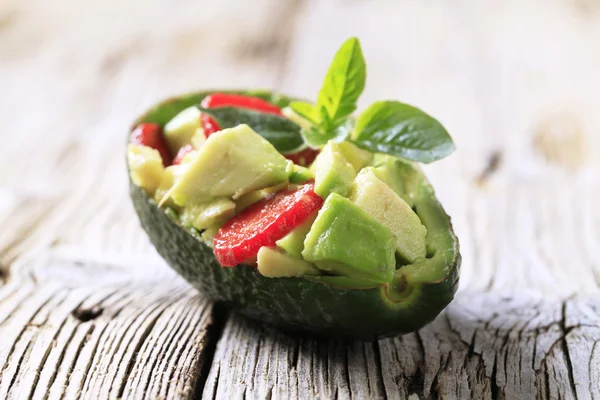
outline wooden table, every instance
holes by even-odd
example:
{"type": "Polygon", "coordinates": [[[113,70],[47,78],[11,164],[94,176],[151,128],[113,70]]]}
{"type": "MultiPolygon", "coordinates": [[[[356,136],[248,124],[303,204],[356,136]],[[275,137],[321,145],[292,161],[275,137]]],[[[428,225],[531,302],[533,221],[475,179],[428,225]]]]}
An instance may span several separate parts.
{"type": "Polygon", "coordinates": [[[592,0],[449,1],[294,1],[272,0],[235,1],[3,0],[0,7],[0,227],[0,398],[242,398],[524,398],[600,398],[600,96],[600,2],[592,0]],[[464,260],[459,295],[442,316],[417,333],[373,343],[326,342],[285,336],[208,303],[160,260],[141,230],[128,199],[123,145],[127,127],[136,115],[163,97],[198,88],[266,87],[306,97],[315,96],[333,52],[345,37],[360,36],[368,63],[368,84],[360,107],[380,98],[399,99],[422,107],[440,119],[454,136],[459,152],[426,169],[460,236],[464,260]]]}

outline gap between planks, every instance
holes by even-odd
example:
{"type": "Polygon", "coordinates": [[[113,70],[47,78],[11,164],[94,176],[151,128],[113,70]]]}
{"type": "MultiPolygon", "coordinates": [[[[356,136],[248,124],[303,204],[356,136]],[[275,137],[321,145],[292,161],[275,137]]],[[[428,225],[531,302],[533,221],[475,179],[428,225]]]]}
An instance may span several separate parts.
{"type": "Polygon", "coordinates": [[[486,293],[462,293],[435,322],[415,333],[371,343],[322,340],[294,337],[280,333],[236,315],[227,322],[223,336],[217,346],[215,359],[202,398],[367,398],[380,399],[433,398],[454,399],[471,398],[482,399],[587,398],[600,396],[600,355],[596,349],[600,336],[600,300],[592,297],[581,297],[560,301],[548,301],[538,296],[520,293],[509,297],[486,293]]]}
{"type": "MultiPolygon", "coordinates": [[[[7,184],[6,191],[15,201],[0,205],[0,220],[15,228],[0,235],[0,261],[4,286],[0,286],[0,335],[4,343],[0,348],[0,398],[140,397],[187,398],[202,392],[217,341],[226,318],[222,308],[211,306],[171,272],[157,273],[168,277],[164,280],[144,275],[143,260],[153,258],[138,256],[149,251],[147,240],[141,240],[137,251],[124,257],[124,250],[131,252],[131,244],[141,237],[138,226],[126,232],[125,240],[111,240],[121,236],[119,214],[127,197],[114,194],[115,178],[123,173],[110,146],[112,139],[94,148],[94,155],[86,155],[85,143],[69,138],[72,134],[66,124],[53,135],[55,144],[66,143],[62,148],[33,158],[40,165],[54,165],[49,176],[32,167],[26,172],[35,172],[28,181],[23,175],[11,177],[10,168],[2,177],[7,184]],[[30,205],[22,199],[28,194],[18,184],[22,181],[34,186],[43,180],[54,183],[52,190],[32,196],[30,205]],[[65,189],[56,183],[58,177],[71,184],[65,189]],[[28,209],[29,213],[19,213],[17,207],[28,209]],[[80,166],[86,167],[77,174],[72,173],[80,166]],[[92,191],[102,194],[90,198],[92,191]],[[9,280],[8,267],[14,271],[9,280]],[[59,135],[69,139],[61,142],[59,135]],[[52,201],[41,201],[46,196],[52,201]]],[[[276,23],[263,25],[269,28],[244,37],[237,56],[240,64],[257,62],[275,65],[272,86],[278,86],[285,71],[292,30],[302,2],[291,1],[284,4],[266,0],[258,14],[269,15],[276,23]]],[[[123,69],[125,61],[113,56],[110,69],[123,69]]],[[[155,264],[147,272],[151,275],[157,272],[155,264]]],[[[111,81],[113,92],[119,88],[111,81]]],[[[18,166],[19,157],[12,155],[18,166]]]]}
{"type": "MultiPolygon", "coordinates": [[[[599,312],[593,301],[578,297],[569,300],[544,303],[535,298],[505,300],[494,294],[479,294],[472,298],[467,293],[448,309],[447,314],[418,333],[373,344],[350,343],[348,349],[336,342],[318,342],[280,336],[236,316],[226,322],[225,333],[215,349],[215,368],[211,370],[204,389],[195,383],[203,357],[208,360],[211,354],[202,341],[210,341],[209,308],[186,285],[167,273],[164,281],[125,272],[131,263],[116,272],[108,261],[129,262],[121,252],[123,248],[134,247],[138,253],[148,253],[147,243],[139,234],[137,224],[121,221],[122,215],[115,211],[126,200],[125,196],[107,199],[100,196],[89,203],[81,197],[67,204],[82,211],[77,221],[70,220],[71,215],[52,208],[53,199],[37,207],[28,207],[29,213],[9,217],[8,222],[23,232],[15,237],[0,236],[1,262],[19,264],[28,275],[9,280],[0,292],[4,308],[0,309],[1,337],[15,339],[0,351],[0,356],[9,360],[1,363],[0,392],[26,395],[29,391],[42,398],[44,385],[51,385],[50,398],[66,393],[90,398],[98,393],[131,396],[150,393],[156,396],[188,397],[196,390],[209,396],[219,393],[245,394],[250,397],[257,393],[275,397],[287,393],[344,397],[353,393],[365,393],[392,398],[421,392],[454,398],[464,394],[494,396],[530,393],[532,381],[539,397],[573,396],[573,389],[583,398],[599,393],[593,383],[599,382],[597,341],[599,322],[593,318],[599,312]],[[69,256],[57,265],[49,260],[46,271],[28,267],[16,257],[33,247],[40,222],[49,222],[56,230],[56,243],[51,254],[69,256]],[[102,307],[103,313],[86,322],[78,321],[71,312],[79,303],[83,307],[102,307]],[[249,376],[264,377],[281,385],[277,387],[247,380],[249,376]],[[469,301],[481,303],[490,310],[469,308],[469,301]],[[541,315],[524,313],[519,308],[540,310],[541,315]],[[125,235],[115,235],[107,230],[129,230],[125,235]],[[94,274],[94,268],[106,270],[104,278],[94,274]],[[57,344],[68,340],[73,344],[61,350],[57,344]],[[156,366],[157,372],[143,368],[146,362],[156,366]],[[129,376],[132,384],[122,384],[129,376]],[[113,372],[108,368],[118,362],[113,372]],[[281,376],[273,378],[275,372],[281,372],[281,376]],[[73,263],[79,259],[85,266],[73,263]],[[53,370],[53,362],[61,366],[53,370]],[[156,288],[160,283],[165,291],[156,288]],[[60,383],[69,381],[65,388],[60,383]]],[[[442,82],[438,80],[414,79],[417,73],[398,74],[410,61],[381,72],[383,78],[369,83],[389,86],[427,106],[433,101],[443,120],[450,121],[463,144],[465,163],[450,172],[446,175],[436,172],[442,193],[453,193],[456,185],[460,189],[447,202],[463,233],[466,257],[474,265],[487,267],[466,269],[463,280],[471,288],[493,289],[499,292],[509,287],[524,287],[536,284],[542,292],[552,292],[553,287],[572,295],[583,285],[590,290],[598,288],[593,273],[597,273],[597,211],[592,207],[598,195],[576,195],[589,184],[581,180],[571,195],[560,190],[564,180],[540,190],[525,188],[530,183],[522,176],[510,176],[515,170],[514,154],[528,154],[517,138],[528,137],[513,127],[528,121],[512,121],[507,141],[508,154],[503,171],[489,180],[488,192],[478,192],[469,199],[474,212],[460,204],[470,177],[467,170],[478,147],[484,147],[470,125],[454,120],[452,116],[470,115],[476,121],[481,109],[471,109],[450,80],[442,82]],[[505,216],[514,222],[523,216],[527,230],[511,238],[509,225],[501,219],[505,216]],[[499,179],[521,179],[521,186],[493,185],[499,179]],[[572,271],[565,271],[562,266],[574,253],[577,258],[572,271]],[[457,177],[462,180],[449,190],[444,176],[457,177]],[[511,254],[515,248],[520,256],[510,264],[501,253],[511,254]],[[579,221],[584,231],[566,235],[574,230],[570,221],[579,221]],[[519,244],[533,242],[533,251],[523,252],[519,244]],[[491,232],[499,227],[506,238],[494,238],[491,232]],[[578,206],[564,210],[559,206],[563,201],[578,206]],[[505,209],[514,199],[517,204],[513,213],[505,209]],[[580,252],[573,253],[572,241],[578,241],[580,252]],[[402,80],[419,81],[418,85],[407,83],[402,80]],[[468,143],[474,144],[470,154],[468,143]]],[[[20,137],[40,136],[52,131],[55,142],[67,155],[53,171],[67,183],[77,178],[88,183],[87,191],[109,192],[123,170],[111,167],[99,188],[96,181],[114,144],[122,141],[113,137],[139,100],[142,83],[145,88],[154,76],[170,77],[167,70],[145,69],[133,70],[130,66],[143,61],[153,66],[152,57],[142,45],[130,52],[119,47],[102,56],[102,74],[109,70],[112,79],[99,79],[96,87],[82,83],[84,95],[77,97],[76,81],[61,93],[68,93],[56,103],[71,101],[66,108],[78,110],[79,104],[101,104],[42,126],[35,126],[37,120],[28,120],[27,135],[12,135],[6,148],[23,148],[20,137]],[[102,151],[87,152],[82,143],[65,140],[99,115],[113,122],[102,124],[99,132],[107,134],[105,143],[94,142],[102,151]],[[92,168],[87,168],[82,179],[73,166],[77,161],[83,165],[92,157],[97,158],[92,168]],[[125,112],[115,111],[109,106],[117,98],[132,109],[125,112]],[[120,71],[134,84],[122,86],[115,71],[120,71]],[[132,72],[140,77],[138,83],[132,72]]],[[[434,20],[447,29],[453,18],[438,21],[432,9],[411,9],[408,3],[386,4],[377,12],[359,3],[343,2],[349,4],[340,20],[366,37],[365,47],[377,56],[377,36],[366,31],[377,31],[377,25],[347,23],[364,18],[376,18],[380,26],[391,23],[385,16],[404,15],[425,28],[420,42],[435,46],[439,29],[428,30],[426,22],[434,20]]],[[[245,40],[239,45],[250,49],[234,61],[255,67],[263,66],[287,53],[292,36],[281,39],[268,33],[245,40]]],[[[46,176],[33,169],[56,164],[55,153],[44,148],[35,167],[19,161],[30,159],[11,155],[10,160],[1,160],[4,181],[9,182],[8,191],[26,177],[35,177],[36,185],[46,176]]],[[[266,69],[266,75],[273,75],[276,87],[291,88],[302,94],[310,93],[303,86],[317,73],[284,60],[284,68],[266,69]]],[[[295,54],[293,61],[315,64],[325,52],[332,35],[316,30],[311,39],[297,39],[305,54],[295,54]]],[[[187,86],[189,79],[197,75],[218,73],[229,59],[224,57],[209,72],[181,73],[180,81],[163,82],[150,97],[157,98],[160,90],[187,86]]],[[[311,5],[311,18],[322,19],[329,27],[331,7],[325,1],[311,5]]],[[[488,102],[495,98],[495,94],[481,100],[486,105],[485,114],[500,127],[504,116],[488,102]]],[[[12,27],[18,27],[20,14],[14,13],[11,24],[4,27],[3,36],[10,45],[12,27]]],[[[291,32],[284,18],[273,18],[272,31],[291,32]]],[[[504,132],[492,123],[486,140],[505,139],[504,132]]],[[[495,44],[488,31],[475,33],[478,45],[495,44]]],[[[464,45],[461,30],[449,29],[450,44],[464,45]]],[[[248,77],[236,78],[238,70],[230,68],[222,76],[235,83],[246,82],[248,77]]],[[[427,59],[418,60],[419,51],[408,49],[416,58],[415,69],[427,71],[427,59]]],[[[394,17],[392,22],[398,37],[408,37],[400,30],[413,24],[401,23],[394,17]]],[[[182,42],[188,37],[201,38],[204,32],[193,30],[180,33],[182,42]]],[[[132,45],[131,36],[116,31],[119,44],[132,45]]],[[[478,25],[464,15],[460,26],[477,30],[478,25]]],[[[504,88],[496,92],[519,99],[521,92],[504,88]]],[[[492,71],[475,71],[471,75],[486,78],[494,76],[492,71]]],[[[265,84],[265,71],[260,71],[260,79],[251,74],[252,82],[265,84]]],[[[27,41],[17,41],[22,52],[32,51],[27,41]]],[[[464,55],[485,62],[485,55],[470,54],[468,48],[464,55]]],[[[43,69],[54,70],[58,65],[43,65],[49,58],[40,57],[43,69]]],[[[546,9],[551,18],[560,9],[550,5],[546,9]]],[[[544,140],[541,147],[545,151],[555,142],[544,140]]],[[[503,10],[503,21],[510,21],[509,8],[503,10]]],[[[10,130],[23,133],[17,121],[10,130]]],[[[452,58],[444,73],[453,73],[452,58]]],[[[567,63],[557,65],[556,71],[567,70],[567,63]]],[[[317,79],[310,85],[319,85],[322,73],[319,69],[317,79]]],[[[161,44],[171,50],[170,41],[155,44],[160,49],[161,44]]],[[[550,162],[563,159],[550,152],[550,162]]],[[[40,111],[55,112],[53,107],[39,107],[40,111]]],[[[393,54],[385,54],[385,62],[392,62],[393,54]]],[[[581,65],[596,65],[585,58],[581,65]]],[[[58,180],[47,180],[59,188],[58,180]]],[[[569,59],[579,60],[575,51],[569,59]]],[[[450,46],[446,55],[458,49],[450,46]]],[[[532,38],[524,37],[524,43],[531,43],[532,38]]],[[[525,104],[516,102],[514,107],[518,109],[525,104]]],[[[187,62],[196,62],[194,58],[183,58],[187,62]]],[[[518,79],[519,71],[506,70],[513,73],[518,79]]],[[[580,31],[573,28],[571,38],[580,31]]],[[[39,121],[54,121],[40,116],[39,121]]],[[[522,5],[532,9],[533,2],[522,5]]],[[[582,49],[587,41],[581,36],[582,49]]],[[[214,337],[219,336],[218,323],[214,337]]],[[[73,6],[64,0],[61,5],[73,6]]],[[[57,18],[43,18],[51,22],[57,18]]]]}
{"type": "Polygon", "coordinates": [[[210,350],[220,333],[223,318],[213,314],[215,308],[179,277],[165,267],[148,265],[146,269],[122,270],[102,265],[67,263],[63,260],[47,261],[22,264],[0,293],[0,334],[3,344],[0,348],[0,398],[173,398],[192,398],[195,392],[202,372],[211,362],[210,350]]]}
{"type": "Polygon", "coordinates": [[[5,287],[0,298],[0,336],[11,345],[0,348],[0,398],[118,398],[190,398],[194,396],[206,398],[407,398],[413,394],[423,398],[586,398],[600,395],[600,353],[595,349],[600,337],[600,299],[581,296],[561,301],[523,293],[501,296],[491,293],[463,293],[431,324],[416,333],[372,343],[320,340],[285,335],[234,314],[230,318],[222,308],[213,308],[165,266],[148,265],[146,269],[121,270],[117,267],[47,260],[21,266],[5,287]],[[81,318],[82,310],[94,310],[91,317],[81,318]]]}

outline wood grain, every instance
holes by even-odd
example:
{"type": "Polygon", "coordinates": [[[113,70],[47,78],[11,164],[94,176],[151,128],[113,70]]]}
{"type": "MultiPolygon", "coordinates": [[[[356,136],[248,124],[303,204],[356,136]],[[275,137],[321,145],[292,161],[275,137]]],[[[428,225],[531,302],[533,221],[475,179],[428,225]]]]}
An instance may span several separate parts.
{"type": "Polygon", "coordinates": [[[193,394],[199,373],[204,365],[212,321],[212,307],[173,273],[150,263],[141,264],[135,270],[129,265],[94,264],[62,259],[48,259],[22,265],[2,289],[0,321],[0,334],[4,343],[0,350],[0,398],[95,398],[122,397],[155,398],[188,397],[193,394]]]}
{"type": "Polygon", "coordinates": [[[600,91],[600,14],[593,1],[578,0],[478,2],[468,0],[421,2],[383,0],[378,2],[288,0],[143,2],[53,0],[8,1],[0,2],[0,118],[4,125],[0,138],[0,398],[189,398],[194,397],[247,398],[600,398],[600,320],[600,212],[595,205],[600,204],[600,118],[597,95],[600,91]],[[343,39],[359,35],[368,61],[368,83],[360,107],[376,99],[395,98],[420,106],[444,122],[460,150],[447,160],[425,167],[460,236],[464,262],[459,296],[443,315],[420,332],[375,343],[345,343],[287,336],[209,305],[160,260],[141,231],[127,198],[123,146],[125,131],[135,116],[162,97],[202,87],[267,87],[308,98],[316,93],[333,52],[343,39]]]}
{"type": "Polygon", "coordinates": [[[419,332],[375,343],[327,341],[283,335],[237,316],[229,320],[218,344],[214,362],[203,393],[206,398],[266,398],[269,394],[275,398],[379,398],[400,399],[415,396],[427,398],[589,398],[591,394],[598,395],[599,386],[597,376],[591,376],[589,370],[593,349],[598,339],[597,315],[592,321],[585,313],[595,313],[600,305],[597,298],[548,302],[543,298],[528,294],[505,297],[487,293],[462,294],[447,310],[446,314],[419,332]]]}

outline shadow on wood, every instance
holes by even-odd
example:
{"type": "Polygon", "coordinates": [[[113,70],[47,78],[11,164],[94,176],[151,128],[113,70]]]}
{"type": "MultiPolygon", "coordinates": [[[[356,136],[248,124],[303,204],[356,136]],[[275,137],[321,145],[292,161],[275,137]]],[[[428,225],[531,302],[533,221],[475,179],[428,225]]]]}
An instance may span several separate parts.
{"type": "Polygon", "coordinates": [[[213,365],[204,390],[204,397],[231,398],[244,394],[249,397],[306,398],[317,396],[324,398],[405,398],[412,394],[427,398],[522,398],[573,397],[576,391],[580,398],[587,398],[590,392],[598,393],[599,377],[596,372],[588,373],[587,362],[598,363],[592,350],[600,335],[600,326],[597,314],[600,304],[597,300],[576,299],[564,301],[548,301],[532,294],[511,297],[488,293],[462,293],[440,318],[416,333],[372,343],[309,339],[282,334],[236,315],[231,318],[218,345],[213,365]],[[579,362],[573,366],[571,355],[577,353],[579,362]]]}

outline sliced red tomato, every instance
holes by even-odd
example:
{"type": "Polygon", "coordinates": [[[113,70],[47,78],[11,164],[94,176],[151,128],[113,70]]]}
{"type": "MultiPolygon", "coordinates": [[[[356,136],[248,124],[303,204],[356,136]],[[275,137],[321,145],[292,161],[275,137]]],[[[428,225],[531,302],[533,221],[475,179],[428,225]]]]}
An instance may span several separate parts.
{"type": "Polygon", "coordinates": [[[208,137],[213,133],[217,132],[217,131],[221,130],[220,126],[218,124],[213,118],[206,114],[201,114],[200,119],[202,128],[203,128],[205,136],[208,137]]]}
{"type": "MultiPolygon", "coordinates": [[[[235,94],[219,93],[213,93],[202,100],[201,105],[203,108],[230,107],[235,107],[249,109],[273,114],[282,115],[280,108],[260,98],[256,97],[235,94]]],[[[221,130],[217,122],[209,116],[203,114],[201,117],[201,123],[207,138],[209,136],[213,133],[221,130]]]]}
{"type": "Polygon", "coordinates": [[[309,147],[296,153],[290,154],[285,154],[284,157],[294,162],[295,164],[303,166],[309,166],[313,162],[320,151],[309,147]]]}
{"type": "Polygon", "coordinates": [[[189,153],[194,150],[194,147],[189,144],[184,146],[180,149],[175,157],[172,162],[172,165],[176,165],[180,164],[185,155],[189,153]]]}
{"type": "Polygon", "coordinates": [[[314,191],[314,183],[308,183],[296,189],[286,189],[276,193],[250,206],[224,224],[213,239],[214,253],[218,262],[225,267],[232,267],[255,257],[262,246],[274,246],[276,241],[282,238],[296,227],[306,220],[313,212],[321,208],[323,201],[314,191]]]}
{"type": "Polygon", "coordinates": [[[170,164],[171,158],[163,135],[161,126],[154,123],[142,123],[135,128],[130,137],[130,143],[142,145],[155,149],[160,153],[164,166],[168,166],[170,164]]]}
{"type": "Polygon", "coordinates": [[[243,108],[255,110],[267,113],[271,113],[281,115],[281,109],[275,105],[257,97],[236,94],[220,93],[214,93],[202,99],[201,106],[204,108],[227,107],[227,106],[243,108]]]}

